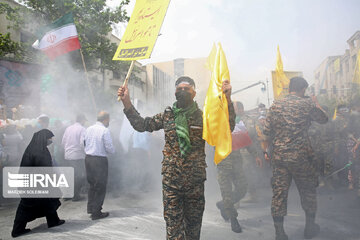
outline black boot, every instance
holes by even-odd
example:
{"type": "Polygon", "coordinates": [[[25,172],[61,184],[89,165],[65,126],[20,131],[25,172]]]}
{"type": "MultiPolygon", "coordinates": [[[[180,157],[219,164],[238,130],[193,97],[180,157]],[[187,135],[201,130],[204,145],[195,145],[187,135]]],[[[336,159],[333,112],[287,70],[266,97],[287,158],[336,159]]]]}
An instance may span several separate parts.
{"type": "Polygon", "coordinates": [[[306,213],[306,223],[304,233],[304,238],[307,239],[311,239],[319,234],[320,230],[320,226],[319,225],[315,223],[315,213],[306,213]]]}
{"type": "Polygon", "coordinates": [[[286,234],[284,230],[283,224],[284,220],[284,217],[273,217],[275,230],[275,235],[276,233],[275,239],[278,240],[288,240],[288,236],[286,234]]]}
{"type": "Polygon", "coordinates": [[[65,220],[61,220],[58,216],[56,211],[51,213],[50,213],[46,215],[46,217],[48,228],[50,228],[55,227],[61,225],[65,223],[65,220]]]}
{"type": "Polygon", "coordinates": [[[216,203],[217,208],[220,210],[221,215],[225,221],[228,221],[229,220],[229,216],[226,214],[223,201],[220,201],[216,203]]]}
{"type": "Polygon", "coordinates": [[[109,216],[109,212],[103,212],[99,211],[101,212],[91,214],[91,219],[94,220],[95,220],[108,217],[109,216]]]}
{"type": "Polygon", "coordinates": [[[233,232],[240,233],[242,232],[242,229],[236,217],[232,217],[230,218],[231,224],[231,228],[233,232]]]}
{"type": "Polygon", "coordinates": [[[15,221],[14,224],[13,229],[11,233],[11,235],[14,239],[15,238],[19,236],[27,233],[31,231],[32,230],[28,229],[25,228],[27,223],[25,222],[19,221],[15,221]]]}

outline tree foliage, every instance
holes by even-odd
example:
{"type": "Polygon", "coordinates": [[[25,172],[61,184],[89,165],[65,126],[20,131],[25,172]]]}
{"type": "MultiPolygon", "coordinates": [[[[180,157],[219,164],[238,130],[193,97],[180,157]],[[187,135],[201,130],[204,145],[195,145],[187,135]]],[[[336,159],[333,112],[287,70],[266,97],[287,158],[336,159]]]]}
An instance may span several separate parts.
{"type": "MultiPolygon", "coordinates": [[[[22,58],[24,49],[21,43],[16,42],[11,39],[10,33],[0,33],[0,57],[6,57],[10,54],[12,55],[11,57],[17,60],[23,59],[22,58]]],[[[0,2],[0,14],[4,14],[6,18],[11,24],[7,26],[7,29],[14,28],[14,29],[19,28],[22,22],[21,20],[22,18],[20,14],[20,9],[18,8],[12,8],[9,4],[2,2],[0,2]]]]}
{"type": "Polygon", "coordinates": [[[24,20],[22,16],[23,16],[22,14],[21,7],[11,7],[8,3],[2,2],[0,2],[0,14],[6,14],[5,16],[6,18],[11,24],[7,26],[8,29],[12,28],[19,29],[22,24],[24,24],[24,20]]]}
{"type": "Polygon", "coordinates": [[[4,34],[0,33],[0,57],[3,57],[9,54],[13,54],[15,59],[19,59],[21,57],[21,53],[22,49],[19,43],[12,41],[10,37],[10,33],[8,33],[4,34]]]}
{"type": "MultiPolygon", "coordinates": [[[[69,12],[73,13],[75,24],[77,28],[82,49],[88,69],[101,68],[99,69],[121,70],[125,69],[128,64],[119,64],[119,62],[111,61],[117,47],[115,43],[111,43],[108,37],[111,33],[113,24],[115,24],[128,21],[129,18],[125,9],[124,6],[128,4],[130,0],[124,0],[120,1],[118,6],[112,9],[106,5],[106,0],[20,0],[24,5],[33,10],[35,14],[46,22],[52,22],[69,12]]],[[[78,54],[72,54],[73,63],[76,67],[81,68],[81,60],[78,54]]]]}
{"type": "MultiPolygon", "coordinates": [[[[0,3],[0,14],[6,14],[6,18],[12,23],[8,28],[21,29],[26,29],[29,24],[34,24],[34,21],[46,23],[50,23],[70,12],[73,14],[86,64],[88,69],[108,69],[121,72],[126,71],[130,63],[125,62],[111,61],[117,47],[116,43],[111,43],[109,39],[113,25],[122,22],[127,22],[129,18],[124,7],[128,4],[130,0],[121,0],[116,8],[111,8],[106,5],[106,0],[18,0],[24,6],[12,7],[5,3],[0,3]]],[[[70,53],[72,64],[75,68],[82,69],[81,57],[77,51],[70,53]]],[[[32,51],[30,43],[26,44],[20,43],[18,51],[22,51],[24,56],[32,51]]],[[[12,44],[3,49],[5,51],[15,45],[11,43],[12,44]]],[[[10,43],[8,40],[6,43],[10,43]]]]}

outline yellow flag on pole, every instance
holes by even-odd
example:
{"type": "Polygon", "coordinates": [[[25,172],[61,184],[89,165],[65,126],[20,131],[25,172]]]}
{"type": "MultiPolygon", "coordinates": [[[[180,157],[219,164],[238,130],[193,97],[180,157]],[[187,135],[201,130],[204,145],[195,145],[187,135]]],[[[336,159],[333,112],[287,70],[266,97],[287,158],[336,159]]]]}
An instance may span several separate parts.
{"type": "MultiPolygon", "coordinates": [[[[226,58],[220,43],[219,44],[216,53],[211,76],[211,80],[206,97],[203,112],[203,139],[207,141],[209,145],[215,146],[215,155],[214,160],[215,164],[219,163],[231,153],[232,149],[232,139],[229,121],[228,103],[225,95],[222,90],[222,83],[225,79],[230,81],[230,77],[228,68],[226,58]]],[[[213,56],[214,47],[210,54],[209,59],[213,56]]]]}
{"type": "Polygon", "coordinates": [[[136,0],[135,6],[128,25],[115,54],[112,60],[123,60],[127,61],[132,60],[136,60],[150,58],[154,46],[156,41],[166,13],[167,11],[170,0],[136,0]]]}
{"type": "Polygon", "coordinates": [[[275,73],[275,78],[272,79],[274,98],[274,99],[278,99],[288,94],[288,89],[290,81],[285,74],[283,70],[283,65],[279,48],[279,46],[277,46],[277,59],[275,73]]]}

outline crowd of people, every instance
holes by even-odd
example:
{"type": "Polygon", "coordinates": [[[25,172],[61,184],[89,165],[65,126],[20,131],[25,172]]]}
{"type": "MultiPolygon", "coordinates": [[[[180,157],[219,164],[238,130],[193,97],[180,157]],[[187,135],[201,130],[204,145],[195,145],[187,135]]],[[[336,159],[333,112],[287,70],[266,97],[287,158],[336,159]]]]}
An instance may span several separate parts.
{"type": "MultiPolygon", "coordinates": [[[[125,145],[120,143],[114,132],[109,130],[110,118],[109,113],[102,111],[98,113],[96,124],[90,125],[84,114],[77,114],[74,124],[64,124],[61,120],[54,121],[50,127],[50,118],[43,114],[38,117],[35,126],[29,125],[19,128],[11,123],[1,128],[0,150],[1,166],[63,166],[74,167],[74,198],[63,200],[82,201],[87,196],[87,212],[93,221],[110,215],[102,210],[108,183],[111,190],[118,191],[120,179],[112,171],[119,171],[120,163],[109,167],[113,159],[119,158],[116,152],[128,153],[123,157],[132,159],[141,156],[139,161],[133,161],[133,168],[143,170],[131,175],[139,182],[139,190],[149,189],[151,177],[144,167],[151,157],[151,144],[158,141],[151,132],[163,129],[164,133],[163,159],[161,168],[164,215],[167,239],[200,239],[201,226],[205,203],[204,184],[206,177],[205,142],[202,137],[203,123],[202,113],[194,99],[196,93],[194,80],[186,76],[178,78],[175,84],[176,102],[162,112],[151,117],[142,117],[131,102],[129,90],[126,86],[118,88],[118,94],[124,106],[124,114],[129,123],[122,126],[134,129],[131,140],[125,145]]],[[[256,111],[246,112],[241,102],[231,100],[231,86],[228,80],[223,82],[222,89],[228,103],[229,123],[233,136],[233,152],[216,166],[221,198],[216,205],[225,221],[230,221],[231,230],[237,233],[243,232],[237,219],[239,202],[257,202],[260,175],[269,175],[272,170],[271,184],[273,192],[271,211],[274,223],[276,240],[288,240],[283,224],[287,211],[287,195],[293,179],[300,194],[302,208],[305,212],[306,220],[304,234],[305,239],[311,239],[319,233],[320,226],[314,222],[317,209],[316,194],[318,185],[329,192],[344,187],[357,192],[360,205],[360,100],[355,98],[348,105],[344,104],[337,106],[333,119],[327,117],[333,115],[327,106],[320,106],[315,97],[310,98],[304,95],[308,85],[305,79],[296,76],[290,80],[289,94],[282,99],[276,100],[268,110],[264,104],[260,104],[256,111]]],[[[56,212],[61,203],[58,199],[42,199],[34,202],[30,199],[21,199],[16,215],[12,236],[16,237],[31,231],[26,228],[26,223],[40,217],[46,217],[49,227],[59,226],[65,222],[59,218],[56,212]]],[[[0,204],[6,201],[0,197],[0,204]]]]}

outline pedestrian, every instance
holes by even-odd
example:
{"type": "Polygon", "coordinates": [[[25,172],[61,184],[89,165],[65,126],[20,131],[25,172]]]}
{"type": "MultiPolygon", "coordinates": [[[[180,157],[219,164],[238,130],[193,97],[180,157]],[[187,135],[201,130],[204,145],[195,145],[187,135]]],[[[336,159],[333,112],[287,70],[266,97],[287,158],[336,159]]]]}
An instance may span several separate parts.
{"type": "MultiPolygon", "coordinates": [[[[203,213],[205,204],[204,189],[204,182],[206,181],[205,142],[202,137],[203,127],[203,122],[202,113],[194,99],[196,93],[194,80],[188,77],[184,76],[177,79],[175,83],[176,90],[175,91],[176,101],[172,107],[167,107],[164,112],[158,114],[152,117],[142,118],[132,104],[127,86],[120,87],[118,93],[124,105],[124,112],[134,129],[140,132],[146,131],[151,132],[164,129],[165,137],[165,144],[163,152],[162,173],[162,187],[163,197],[164,217],[166,224],[166,233],[167,239],[176,240],[183,239],[200,240],[200,235],[203,213]]],[[[226,96],[228,101],[229,119],[231,131],[234,127],[235,116],[233,106],[230,99],[231,89],[231,84],[227,80],[222,83],[222,89],[226,96]]]]}
{"type": "Polygon", "coordinates": [[[85,180],[85,153],[84,146],[85,132],[86,130],[84,126],[86,119],[84,114],[78,114],[76,117],[76,122],[68,127],[66,129],[63,136],[61,145],[64,149],[64,153],[65,165],[74,168],[74,196],[72,201],[78,201],[82,200],[81,193],[82,186],[84,186],[85,180]]]}
{"type": "Polygon", "coordinates": [[[108,212],[102,212],[102,206],[105,199],[108,175],[108,154],[112,154],[115,153],[110,132],[108,128],[110,120],[110,114],[104,111],[100,111],[97,117],[97,122],[85,130],[85,165],[87,177],[87,180],[89,184],[88,196],[87,213],[91,214],[91,220],[96,220],[110,216],[108,212]]]}
{"type": "MultiPolygon", "coordinates": [[[[217,177],[221,192],[222,200],[216,203],[216,205],[219,209],[225,221],[230,220],[232,232],[233,231],[237,233],[243,232],[237,218],[238,214],[234,205],[240,201],[246,194],[248,189],[248,182],[243,168],[244,156],[241,152],[241,148],[239,149],[233,150],[231,154],[223,160],[217,166],[218,177],[217,177]]],[[[236,124],[241,124],[247,129],[249,121],[248,120],[248,116],[244,114],[244,108],[242,102],[234,102],[236,117],[236,124]]],[[[257,165],[262,165],[262,162],[259,156],[259,153],[249,137],[249,145],[244,147],[248,152],[252,158],[256,160],[257,165]]],[[[234,134],[236,127],[233,133],[234,134]]]]}
{"type": "Polygon", "coordinates": [[[261,153],[262,153],[260,144],[257,138],[256,125],[256,121],[244,111],[244,105],[240,102],[236,102],[235,112],[237,113],[236,122],[241,121],[245,126],[252,141],[252,143],[249,147],[240,149],[241,159],[242,157],[243,168],[246,169],[245,174],[246,179],[247,183],[247,196],[240,201],[246,203],[255,203],[259,200],[256,193],[256,189],[259,184],[260,175],[262,174],[256,166],[262,166],[262,161],[260,157],[261,153]]]}
{"type": "MultiPolygon", "coordinates": [[[[65,223],[65,220],[60,220],[57,213],[57,210],[61,204],[58,198],[22,198],[17,209],[12,232],[12,237],[17,237],[23,234],[30,232],[30,229],[26,229],[26,224],[40,217],[46,217],[48,228],[54,227],[65,223]]],[[[52,143],[53,133],[47,129],[42,129],[34,134],[22,157],[20,167],[52,167],[53,165],[50,153],[47,147],[52,143]]]]}
{"type": "Polygon", "coordinates": [[[37,122],[35,127],[39,130],[43,129],[47,129],[49,126],[50,119],[49,118],[46,114],[42,114],[37,118],[37,122]]]}
{"type": "Polygon", "coordinates": [[[275,100],[268,112],[264,132],[268,141],[271,141],[273,149],[271,156],[273,167],[272,187],[273,193],[271,208],[276,234],[276,240],[287,240],[288,238],[283,227],[284,217],[287,213],[287,200],[289,188],[293,178],[299,192],[301,200],[301,204],[306,216],[306,221],[304,233],[305,239],[311,239],[319,233],[320,229],[319,225],[315,223],[315,217],[317,208],[316,193],[316,188],[318,185],[318,179],[313,158],[314,154],[308,136],[308,131],[312,120],[322,124],[327,123],[328,119],[326,114],[321,108],[315,98],[311,99],[304,95],[308,85],[307,81],[301,77],[295,77],[290,80],[289,89],[289,94],[281,99],[275,100]]]}
{"type": "Polygon", "coordinates": [[[21,152],[22,148],[23,138],[19,131],[17,129],[16,125],[14,125],[10,124],[5,127],[5,130],[3,136],[3,142],[2,140],[3,145],[3,149],[5,153],[7,156],[7,161],[6,165],[9,166],[19,166],[21,158],[21,152]]]}

